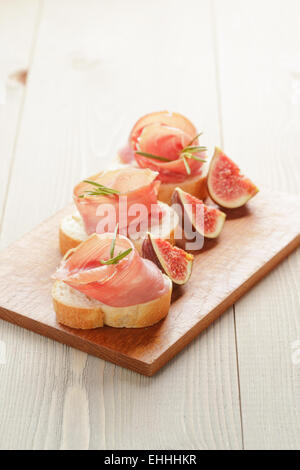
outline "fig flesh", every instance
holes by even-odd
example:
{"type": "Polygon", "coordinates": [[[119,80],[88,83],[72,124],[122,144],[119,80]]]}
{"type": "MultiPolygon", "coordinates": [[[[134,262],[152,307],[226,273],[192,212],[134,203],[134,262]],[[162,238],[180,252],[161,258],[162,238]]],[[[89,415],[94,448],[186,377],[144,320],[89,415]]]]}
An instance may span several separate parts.
{"type": "Polygon", "coordinates": [[[209,194],[212,200],[222,207],[227,208],[237,208],[246,204],[248,200],[252,198],[259,190],[250,179],[241,174],[239,167],[219,148],[215,148],[215,152],[210,164],[207,180],[209,194]]]}
{"type": "Polygon", "coordinates": [[[143,243],[142,250],[142,255],[143,257],[152,261],[176,284],[181,285],[185,284],[189,279],[191,275],[194,256],[179,248],[170,244],[168,241],[157,238],[156,240],[149,232],[143,243]]]}
{"type": "MultiPolygon", "coordinates": [[[[208,206],[201,200],[177,187],[173,192],[172,201],[172,206],[176,211],[180,213],[183,231],[186,232],[186,230],[193,231],[206,238],[214,238],[218,237],[223,227],[226,217],[224,213],[217,208],[208,206]]],[[[189,236],[185,238],[191,239],[191,237],[189,236]]]]}

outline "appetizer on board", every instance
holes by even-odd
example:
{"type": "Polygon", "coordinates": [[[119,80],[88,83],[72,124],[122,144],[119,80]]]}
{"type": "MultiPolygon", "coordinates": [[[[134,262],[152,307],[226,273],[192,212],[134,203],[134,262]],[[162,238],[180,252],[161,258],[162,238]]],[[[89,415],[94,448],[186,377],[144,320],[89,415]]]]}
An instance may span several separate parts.
{"type": "Polygon", "coordinates": [[[91,329],[105,326],[135,328],[151,326],[166,316],[169,310],[172,290],[172,282],[152,261],[142,258],[139,254],[131,241],[126,236],[118,235],[116,233],[94,234],[76,248],[67,253],[53,277],[55,281],[52,291],[53,302],[58,322],[70,327],[78,329],[91,329]]]}
{"type": "Polygon", "coordinates": [[[148,114],[139,119],[133,127],[130,133],[127,145],[119,151],[119,157],[122,163],[150,169],[158,172],[158,178],[161,182],[158,193],[159,200],[170,204],[173,191],[177,186],[201,199],[207,197],[205,164],[206,158],[206,148],[198,144],[200,135],[193,124],[182,114],[165,111],[148,114]]]}
{"type": "Polygon", "coordinates": [[[171,207],[157,200],[158,189],[161,183],[157,178],[158,173],[148,169],[133,168],[129,167],[110,171],[102,172],[87,179],[75,186],[73,196],[78,211],[67,216],[62,220],[59,231],[60,249],[63,255],[70,249],[75,247],[94,233],[113,232],[118,223],[119,233],[130,237],[140,253],[143,241],[149,231],[153,232],[154,236],[162,238],[174,243],[174,233],[179,221],[177,214],[171,207]]]}

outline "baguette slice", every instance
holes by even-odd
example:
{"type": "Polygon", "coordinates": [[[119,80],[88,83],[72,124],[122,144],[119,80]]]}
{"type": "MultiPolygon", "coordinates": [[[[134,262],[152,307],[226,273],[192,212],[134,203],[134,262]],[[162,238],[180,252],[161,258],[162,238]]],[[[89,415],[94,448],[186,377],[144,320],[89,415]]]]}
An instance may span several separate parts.
{"type": "Polygon", "coordinates": [[[168,292],[158,298],[146,303],[125,307],[112,307],[90,298],[69,286],[62,281],[56,281],[53,286],[52,291],[53,302],[58,322],[69,327],[77,329],[94,329],[106,325],[118,328],[138,328],[150,326],[158,322],[167,315],[170,307],[172,288],[172,283],[170,279],[165,276],[169,283],[169,288],[168,292]]]}
{"type": "MultiPolygon", "coordinates": [[[[77,212],[72,215],[68,215],[62,220],[59,231],[59,241],[61,254],[64,255],[71,249],[79,245],[82,241],[86,240],[88,236],[85,231],[84,224],[79,212],[77,212]]],[[[158,203],[164,207],[165,214],[160,224],[158,224],[152,227],[151,232],[154,238],[161,238],[166,240],[173,244],[174,244],[174,234],[179,222],[178,214],[170,207],[166,204],[158,203]]],[[[146,232],[136,239],[131,239],[139,253],[141,254],[142,244],[148,233],[146,232]]]]}

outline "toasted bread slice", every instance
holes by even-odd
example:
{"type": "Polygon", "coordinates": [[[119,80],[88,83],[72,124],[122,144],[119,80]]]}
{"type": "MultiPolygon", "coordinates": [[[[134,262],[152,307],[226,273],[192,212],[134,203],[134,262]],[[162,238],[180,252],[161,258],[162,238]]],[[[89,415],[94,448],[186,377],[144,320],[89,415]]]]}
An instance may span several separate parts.
{"type": "Polygon", "coordinates": [[[179,183],[161,183],[158,194],[158,199],[163,202],[170,205],[172,200],[172,195],[176,187],[178,187],[196,197],[199,199],[203,200],[208,196],[207,187],[207,180],[206,176],[200,175],[192,176],[186,178],[183,182],[179,183]]]}
{"type": "MultiPolygon", "coordinates": [[[[82,218],[78,212],[67,216],[62,220],[59,231],[59,241],[61,254],[64,255],[71,249],[76,247],[83,241],[87,239],[88,235],[86,234],[82,218]]],[[[174,244],[174,234],[179,222],[178,214],[170,207],[167,204],[159,203],[164,208],[164,215],[160,223],[155,225],[149,229],[154,238],[161,238],[166,240],[173,244],[174,244]]],[[[147,235],[147,231],[135,239],[131,239],[139,253],[141,253],[142,244],[147,235]]]]}
{"type": "Polygon", "coordinates": [[[61,222],[59,230],[59,242],[61,254],[64,255],[71,249],[76,248],[81,242],[87,240],[88,236],[85,230],[84,224],[81,216],[77,210],[74,213],[64,217],[61,222]]]}
{"type": "Polygon", "coordinates": [[[158,322],[167,315],[170,307],[172,288],[172,283],[170,279],[165,276],[169,283],[169,290],[162,296],[146,303],[125,307],[112,307],[90,298],[78,291],[70,287],[62,281],[56,281],[53,286],[52,291],[53,302],[58,322],[67,326],[77,329],[94,329],[106,325],[118,328],[138,328],[150,326],[158,322]]]}

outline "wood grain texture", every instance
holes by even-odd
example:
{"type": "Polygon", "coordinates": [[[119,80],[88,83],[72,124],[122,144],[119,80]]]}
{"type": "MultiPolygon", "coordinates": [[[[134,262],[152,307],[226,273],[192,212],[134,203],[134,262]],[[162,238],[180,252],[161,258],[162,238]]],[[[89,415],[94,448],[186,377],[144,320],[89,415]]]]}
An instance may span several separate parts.
{"type": "Polygon", "coordinates": [[[0,256],[0,291],[1,297],[0,316],[6,320],[81,350],[149,376],[155,373],[187,344],[275,266],[300,245],[300,220],[296,218],[300,211],[300,198],[274,193],[262,193],[243,208],[230,213],[226,224],[218,241],[206,242],[204,249],[195,259],[192,277],[187,285],[174,289],[171,308],[167,318],[153,327],[132,330],[106,327],[90,330],[75,330],[58,324],[55,317],[51,297],[51,276],[59,262],[60,257],[57,248],[57,234],[59,225],[66,212],[70,212],[70,208],[61,211],[15,243],[0,256]],[[11,262],[14,256],[17,262],[11,262]],[[47,263],[40,262],[47,259],[47,263]]]}
{"type": "MultiPolygon", "coordinates": [[[[50,356],[48,349],[52,342],[44,339],[40,342],[36,335],[26,331],[26,335],[18,335],[18,328],[5,322],[1,321],[0,326],[0,341],[5,343],[7,363],[0,366],[0,379],[1,425],[0,448],[33,448],[35,443],[39,441],[41,434],[35,432],[45,428],[43,409],[43,393],[48,384],[46,371],[54,371],[49,360],[50,356]],[[41,397],[41,402],[37,402],[36,397],[41,397]]],[[[18,81],[18,71],[26,71],[30,72],[30,68],[39,20],[39,0],[15,0],[8,2],[1,0],[0,5],[0,80],[1,84],[0,99],[0,202],[1,224],[5,217],[5,206],[10,181],[13,174],[17,141],[22,120],[24,102],[26,98],[26,83],[18,81]]],[[[56,354],[53,349],[52,357],[56,354]]],[[[30,156],[27,161],[30,165],[30,156]]]]}
{"type": "MultiPolygon", "coordinates": [[[[68,202],[73,184],[80,178],[109,164],[109,157],[126,137],[132,122],[139,115],[155,108],[166,107],[184,112],[205,131],[208,145],[225,143],[225,149],[260,186],[294,193],[299,192],[299,109],[297,105],[299,89],[299,4],[297,0],[225,1],[152,2],[146,6],[141,2],[54,1],[43,1],[42,21],[39,30],[17,140],[15,130],[24,89],[17,85],[8,91],[6,104],[0,106],[1,137],[0,180],[0,206],[3,206],[9,167],[12,175],[0,244],[3,248],[68,202]],[[212,37],[213,28],[215,36],[221,115],[217,113],[215,62],[212,37]],[[193,63],[193,72],[186,73],[186,63],[193,63]],[[189,24],[189,35],[182,26],[184,22],[189,24]],[[15,155],[12,169],[10,155],[15,155]]],[[[153,448],[185,449],[241,448],[242,444],[233,320],[230,312],[218,320],[153,378],[144,377],[0,320],[0,339],[7,344],[7,364],[0,369],[0,448],[94,448],[153,448]],[[79,426],[74,431],[74,403],[77,409],[79,426]]],[[[238,345],[243,429],[246,448],[299,448],[299,367],[291,362],[291,344],[300,337],[298,284],[300,263],[298,250],[235,305],[238,345]]],[[[26,68],[37,1],[4,1],[0,2],[1,80],[20,66],[26,68]]]]}
{"type": "MultiPolygon", "coordinates": [[[[185,112],[205,133],[205,141],[211,152],[215,143],[220,143],[210,2],[189,0],[188,8],[179,1],[156,1],[146,4],[135,0],[110,2],[53,0],[41,2],[43,7],[16,150],[15,160],[0,244],[5,247],[69,201],[73,185],[80,179],[110,164],[110,159],[126,139],[133,121],[148,110],[167,108],[185,112]],[[192,62],[193,73],[182,72],[192,62]],[[181,24],[189,24],[189,35],[181,24]]],[[[0,448],[140,448],[199,449],[242,448],[233,316],[231,310],[207,330],[168,366],[151,379],[94,358],[1,321],[1,335],[8,344],[8,366],[0,368],[3,400],[8,404],[0,410],[0,448]],[[74,395],[78,400],[77,407],[83,431],[69,434],[73,417],[70,404],[74,403],[74,395]]]]}
{"type": "Polygon", "coordinates": [[[23,71],[28,72],[34,40],[34,35],[38,13],[38,0],[29,0],[26,5],[23,1],[16,0],[11,2],[1,2],[0,7],[1,14],[0,17],[0,133],[1,137],[0,142],[0,215],[1,219],[4,206],[13,163],[14,151],[18,129],[21,118],[22,108],[25,92],[25,85],[22,81],[18,80],[18,72],[23,71]]]}
{"type": "MultiPolygon", "coordinates": [[[[300,162],[299,158],[300,132],[300,33],[299,28],[300,6],[298,0],[287,0],[241,2],[237,0],[215,1],[216,26],[219,57],[221,107],[226,151],[241,164],[242,169],[261,187],[266,186],[299,195],[300,179],[300,162]]],[[[300,251],[294,254],[269,276],[251,293],[242,299],[235,305],[244,439],[245,449],[300,449],[300,404],[299,400],[300,382],[300,366],[292,363],[292,344],[300,338],[300,323],[299,319],[300,299],[298,284],[300,272],[300,251]]]]}

